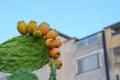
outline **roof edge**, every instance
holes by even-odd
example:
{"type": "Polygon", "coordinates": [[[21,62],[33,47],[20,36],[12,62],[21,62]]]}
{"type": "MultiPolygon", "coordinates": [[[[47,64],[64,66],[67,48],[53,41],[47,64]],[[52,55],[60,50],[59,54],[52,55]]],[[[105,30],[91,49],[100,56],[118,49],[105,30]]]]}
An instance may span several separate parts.
{"type": "Polygon", "coordinates": [[[106,27],[104,29],[110,28],[116,25],[120,24],[120,20],[119,22],[117,22],[106,27]]]}

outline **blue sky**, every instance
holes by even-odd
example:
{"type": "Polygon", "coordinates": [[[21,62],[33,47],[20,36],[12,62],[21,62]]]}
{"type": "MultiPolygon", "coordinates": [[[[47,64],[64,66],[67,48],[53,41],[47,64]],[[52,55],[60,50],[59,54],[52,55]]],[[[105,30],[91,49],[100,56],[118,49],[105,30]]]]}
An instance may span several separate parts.
{"type": "Polygon", "coordinates": [[[50,27],[57,30],[62,33],[71,37],[82,38],[97,32],[103,30],[103,28],[110,25],[120,21],[120,0],[1,0],[0,5],[0,29],[0,43],[1,43],[13,37],[21,35],[17,32],[16,26],[18,21],[23,20],[27,23],[31,20],[34,20],[39,24],[44,21],[50,24],[50,27]]]}

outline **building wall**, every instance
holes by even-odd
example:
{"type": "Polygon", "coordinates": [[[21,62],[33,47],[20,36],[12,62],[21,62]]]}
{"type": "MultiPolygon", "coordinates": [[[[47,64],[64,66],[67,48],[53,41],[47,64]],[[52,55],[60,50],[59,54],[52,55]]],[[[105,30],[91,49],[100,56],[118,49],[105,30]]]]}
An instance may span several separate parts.
{"type": "Polygon", "coordinates": [[[120,34],[112,35],[111,32],[111,28],[107,28],[105,29],[105,33],[106,39],[107,49],[113,48],[119,46],[120,46],[120,34]]]}
{"type": "MultiPolygon", "coordinates": [[[[75,54],[76,52],[75,56],[75,60],[76,68],[75,66],[76,70],[76,80],[81,80],[79,79],[84,80],[106,80],[105,64],[104,57],[104,52],[102,42],[103,41],[102,38],[102,33],[98,33],[98,34],[92,36],[98,36],[98,42],[88,45],[84,47],[78,48],[80,47],[77,48],[75,54]],[[99,68],[85,72],[79,74],[78,72],[77,72],[79,67],[78,66],[77,61],[81,59],[83,59],[92,55],[94,55],[97,54],[99,55],[99,61],[100,65],[99,63],[99,68]]],[[[78,41],[76,44],[77,47],[78,45],[81,41],[78,41]]],[[[87,39],[86,37],[83,41],[90,38],[89,36],[87,39]]]]}
{"type": "Polygon", "coordinates": [[[109,27],[105,29],[106,44],[108,58],[109,68],[110,80],[117,80],[117,77],[116,77],[119,73],[120,75],[120,71],[119,67],[120,69],[119,63],[120,65],[120,61],[118,62],[116,62],[116,60],[120,59],[120,54],[118,54],[117,55],[116,50],[120,50],[120,48],[117,47],[120,47],[120,34],[112,35],[111,32],[111,27],[109,27]]]}
{"type": "Polygon", "coordinates": [[[76,50],[75,46],[76,48],[75,43],[75,39],[72,39],[63,44],[61,48],[60,49],[61,53],[62,53],[61,57],[60,57],[63,63],[63,67],[59,70],[58,71],[58,76],[57,80],[75,80],[75,69],[73,64],[74,62],[73,63],[75,48],[76,50]]]}

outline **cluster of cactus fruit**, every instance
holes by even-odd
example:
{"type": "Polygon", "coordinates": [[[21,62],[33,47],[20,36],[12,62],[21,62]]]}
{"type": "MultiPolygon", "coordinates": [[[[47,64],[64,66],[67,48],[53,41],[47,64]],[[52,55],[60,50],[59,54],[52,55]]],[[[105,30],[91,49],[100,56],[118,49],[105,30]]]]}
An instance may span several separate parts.
{"type": "Polygon", "coordinates": [[[30,73],[30,72],[38,69],[41,68],[48,63],[51,69],[49,80],[56,80],[56,70],[61,68],[62,67],[62,63],[60,59],[59,58],[61,54],[60,53],[59,48],[62,44],[61,40],[59,39],[57,39],[58,33],[55,29],[50,29],[50,25],[48,23],[44,22],[42,22],[38,27],[36,21],[31,20],[27,25],[25,21],[19,21],[18,20],[17,27],[18,32],[23,36],[18,36],[8,40],[1,44],[0,45],[0,71],[3,72],[12,73],[12,75],[8,76],[8,79],[6,80],[38,80],[38,79],[35,75],[35,74],[30,73]],[[26,78],[25,79],[26,75],[31,75],[29,79],[29,76],[26,78]],[[28,72],[24,71],[22,70],[27,70],[28,72]]]}
{"type": "Polygon", "coordinates": [[[60,39],[56,39],[58,35],[58,33],[55,29],[51,30],[50,31],[50,27],[48,23],[44,22],[42,22],[37,28],[37,23],[35,21],[31,20],[28,24],[27,26],[26,23],[23,21],[19,21],[17,27],[18,30],[20,34],[24,35],[28,33],[28,34],[32,35],[36,38],[40,38],[41,36],[45,38],[46,38],[46,40],[45,44],[49,49],[49,53],[50,57],[49,64],[50,66],[51,60],[52,58],[55,62],[56,68],[59,69],[61,68],[62,64],[62,62],[58,59],[60,56],[60,52],[58,48],[62,45],[62,43],[60,39]]]}
{"type": "Polygon", "coordinates": [[[50,27],[48,23],[44,22],[42,22],[37,28],[37,23],[35,21],[31,20],[28,24],[28,25],[23,21],[19,21],[17,27],[18,30],[20,34],[24,35],[29,34],[37,39],[42,38],[40,37],[44,37],[46,39],[45,44],[48,49],[49,47],[49,52],[48,52],[50,59],[49,58],[48,63],[51,69],[51,71],[50,75],[49,80],[56,80],[56,70],[61,68],[62,67],[62,63],[60,59],[58,59],[60,56],[61,55],[59,49],[58,49],[62,44],[61,40],[59,39],[57,39],[58,33],[55,29],[50,30],[50,27]]]}
{"type": "Polygon", "coordinates": [[[60,53],[59,48],[62,44],[61,40],[59,39],[57,39],[58,33],[55,29],[50,29],[50,25],[48,23],[44,22],[42,22],[38,27],[36,21],[31,20],[27,25],[25,21],[18,21],[17,26],[18,33],[19,32],[22,36],[18,36],[8,40],[1,44],[0,45],[0,71],[3,72],[8,72],[13,74],[10,76],[8,76],[7,80],[38,80],[38,79],[35,75],[21,70],[26,70],[30,72],[38,69],[41,68],[48,63],[51,69],[49,80],[56,80],[56,70],[61,68],[62,67],[62,63],[60,59],[59,58],[61,54],[60,53]],[[30,75],[26,77],[25,75],[30,75]]]}

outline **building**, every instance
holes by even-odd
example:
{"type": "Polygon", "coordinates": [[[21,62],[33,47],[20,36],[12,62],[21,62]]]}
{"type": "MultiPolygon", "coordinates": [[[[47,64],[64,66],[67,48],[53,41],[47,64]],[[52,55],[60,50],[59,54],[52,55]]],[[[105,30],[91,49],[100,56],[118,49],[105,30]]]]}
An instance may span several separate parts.
{"type": "Polygon", "coordinates": [[[107,52],[108,64],[108,68],[110,79],[111,80],[120,80],[120,22],[119,22],[117,23],[116,23],[105,28],[104,30],[105,34],[106,46],[107,52]]]}
{"type": "Polygon", "coordinates": [[[100,32],[99,32],[84,38],[76,42],[76,45],[77,49],[76,49],[74,58],[75,64],[75,70],[76,68],[75,76],[75,80],[107,80],[106,75],[106,68],[104,54],[105,54],[104,52],[103,37],[103,31],[102,31],[100,32]]]}

